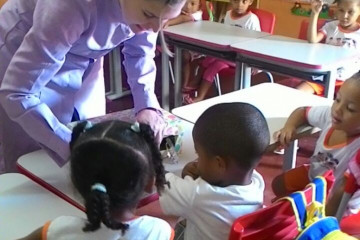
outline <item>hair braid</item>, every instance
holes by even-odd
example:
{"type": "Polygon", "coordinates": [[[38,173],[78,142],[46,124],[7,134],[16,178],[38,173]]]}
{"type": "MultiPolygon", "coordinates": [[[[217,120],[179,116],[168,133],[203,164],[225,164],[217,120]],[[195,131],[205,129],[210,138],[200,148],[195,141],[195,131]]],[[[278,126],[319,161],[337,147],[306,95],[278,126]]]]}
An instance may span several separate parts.
{"type": "Polygon", "coordinates": [[[128,228],[129,228],[128,224],[124,224],[120,222],[115,221],[112,217],[110,213],[110,199],[108,194],[96,190],[91,192],[89,198],[86,202],[86,214],[88,219],[88,223],[86,225],[83,229],[84,232],[91,231],[95,231],[100,228],[101,222],[109,228],[115,230],[121,230],[123,235],[128,228]]]}
{"type": "Polygon", "coordinates": [[[86,225],[83,229],[83,231],[87,232],[88,231],[94,231],[100,228],[101,221],[101,217],[102,215],[100,211],[101,211],[101,204],[102,206],[100,195],[104,193],[102,193],[98,191],[91,191],[88,197],[85,202],[86,213],[88,221],[86,225]]]}
{"type": "Polygon", "coordinates": [[[140,133],[141,133],[148,144],[150,148],[152,156],[152,161],[154,168],[155,173],[156,175],[156,179],[155,184],[160,195],[164,189],[164,185],[167,184],[169,187],[169,183],[166,181],[165,176],[165,171],[164,167],[162,163],[162,159],[158,146],[155,144],[154,133],[150,127],[151,126],[149,126],[145,124],[140,124],[140,133]]]}
{"type": "Polygon", "coordinates": [[[102,202],[102,213],[103,213],[102,217],[102,221],[108,228],[116,230],[121,230],[121,231],[123,235],[128,228],[129,228],[129,225],[121,222],[115,221],[112,217],[110,213],[110,200],[108,195],[106,194],[101,194],[102,202]]]}

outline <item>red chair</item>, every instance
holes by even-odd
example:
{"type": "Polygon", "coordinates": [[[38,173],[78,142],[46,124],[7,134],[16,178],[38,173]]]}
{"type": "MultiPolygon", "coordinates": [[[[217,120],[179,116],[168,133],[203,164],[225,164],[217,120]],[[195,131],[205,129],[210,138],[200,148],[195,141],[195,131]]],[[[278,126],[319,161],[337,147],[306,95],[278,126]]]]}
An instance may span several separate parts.
{"type": "MultiPolygon", "coordinates": [[[[298,38],[303,40],[307,40],[307,31],[309,23],[310,22],[306,19],[304,19],[301,23],[298,38]]],[[[323,19],[319,19],[317,23],[317,30],[319,30],[326,22],[327,21],[323,19]]],[[[325,40],[321,41],[324,42],[325,42],[325,40]]]]}
{"type": "Polygon", "coordinates": [[[262,32],[266,32],[272,34],[274,30],[276,18],[275,14],[272,13],[261,9],[251,8],[251,12],[253,13],[259,18],[261,30],[262,32]]]}
{"type": "MultiPolygon", "coordinates": [[[[259,18],[261,30],[262,32],[266,32],[272,34],[273,34],[274,29],[276,20],[276,16],[272,13],[261,9],[251,8],[250,7],[250,11],[256,15],[259,18]]],[[[220,94],[221,96],[221,90],[219,80],[219,76],[235,76],[235,68],[233,67],[228,67],[230,68],[223,69],[219,74],[215,76],[215,85],[219,96],[220,94]]],[[[269,79],[270,82],[274,82],[272,74],[269,72],[265,71],[262,73],[265,73],[269,79]]]]}
{"type": "MultiPolygon", "coordinates": [[[[290,201],[283,200],[250,214],[240,217],[234,221],[229,237],[229,240],[292,240],[299,234],[297,218],[296,218],[290,201]]],[[[331,170],[324,174],[326,182],[326,193],[328,193],[334,182],[334,177],[331,170]]],[[[314,193],[312,184],[303,191],[308,204],[313,203],[314,193]]]]}

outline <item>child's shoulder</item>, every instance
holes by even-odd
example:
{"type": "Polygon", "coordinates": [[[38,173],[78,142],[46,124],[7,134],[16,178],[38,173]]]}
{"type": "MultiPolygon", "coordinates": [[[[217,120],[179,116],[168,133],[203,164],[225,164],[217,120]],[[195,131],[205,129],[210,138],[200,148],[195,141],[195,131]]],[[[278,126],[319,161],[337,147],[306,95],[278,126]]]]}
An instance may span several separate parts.
{"type": "Polygon", "coordinates": [[[247,15],[250,20],[250,21],[255,22],[256,22],[260,23],[260,20],[257,15],[250,11],[249,10],[249,14],[247,15]]]}
{"type": "Polygon", "coordinates": [[[339,23],[339,21],[337,20],[332,20],[325,22],[325,23],[322,28],[322,29],[326,29],[334,31],[338,29],[339,23]]]}
{"type": "Polygon", "coordinates": [[[129,229],[127,233],[126,234],[127,239],[132,239],[132,237],[136,236],[136,239],[172,239],[170,238],[173,234],[173,230],[169,224],[165,220],[158,218],[150,216],[144,215],[145,216],[140,216],[135,219],[130,221],[129,224],[129,229]]]}
{"type": "Polygon", "coordinates": [[[198,10],[200,11],[196,11],[195,13],[191,14],[193,19],[195,20],[193,21],[201,21],[202,19],[202,14],[203,14],[202,10],[198,10]]]}

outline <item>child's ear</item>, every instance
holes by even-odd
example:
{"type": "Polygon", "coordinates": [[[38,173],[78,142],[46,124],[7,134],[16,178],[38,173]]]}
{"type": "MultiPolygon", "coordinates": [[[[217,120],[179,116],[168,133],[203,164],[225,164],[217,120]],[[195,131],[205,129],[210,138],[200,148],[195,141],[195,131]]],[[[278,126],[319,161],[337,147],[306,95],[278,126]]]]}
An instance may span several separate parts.
{"type": "Polygon", "coordinates": [[[222,173],[226,172],[227,168],[228,167],[227,162],[224,158],[220,156],[216,156],[215,159],[217,163],[219,171],[222,173]]]}
{"type": "Polygon", "coordinates": [[[145,186],[145,192],[149,193],[153,193],[153,191],[155,183],[155,177],[151,177],[148,182],[145,186]]]}

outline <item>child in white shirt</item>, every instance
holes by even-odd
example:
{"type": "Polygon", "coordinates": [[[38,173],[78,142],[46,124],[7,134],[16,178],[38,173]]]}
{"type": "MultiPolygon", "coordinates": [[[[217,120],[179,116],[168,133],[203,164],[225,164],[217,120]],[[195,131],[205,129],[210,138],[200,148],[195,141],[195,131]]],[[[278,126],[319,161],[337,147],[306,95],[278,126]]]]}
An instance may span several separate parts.
{"type": "Polygon", "coordinates": [[[161,156],[157,146],[154,141],[153,131],[148,125],[136,123],[132,125],[121,121],[109,121],[90,126],[85,122],[78,124],[74,129],[70,143],[71,153],[70,157],[72,182],[85,201],[87,219],[71,216],[61,216],[47,223],[23,240],[38,239],[55,240],[59,239],[74,240],[146,240],[150,239],[165,240],[173,239],[174,233],[169,224],[163,220],[148,216],[135,216],[134,211],[145,189],[151,191],[154,181],[159,192],[164,188],[165,180],[161,156]]]}
{"type": "MultiPolygon", "coordinates": [[[[227,12],[224,20],[224,24],[235,26],[246,29],[257,31],[261,31],[259,18],[255,14],[248,10],[254,0],[231,0],[232,9],[227,12]]],[[[197,96],[193,98],[188,97],[184,99],[187,104],[200,101],[204,99],[207,93],[213,84],[214,78],[221,70],[228,68],[231,66],[234,67],[235,65],[234,63],[212,57],[206,57],[201,64],[201,73],[198,75],[202,76],[202,80],[197,90],[197,96]]],[[[197,85],[196,80],[192,85],[197,85]]]]}
{"type": "Polygon", "coordinates": [[[268,145],[270,137],[266,120],[260,111],[252,105],[245,103],[223,103],[211,107],[202,114],[194,125],[193,134],[195,148],[198,154],[198,161],[190,163],[184,168],[183,174],[186,178],[182,179],[171,173],[166,173],[166,179],[170,184],[160,196],[160,206],[165,214],[183,217],[187,220],[185,232],[185,240],[223,240],[228,238],[232,224],[236,218],[255,211],[263,206],[264,182],[262,176],[254,170],[268,145]]]}
{"type": "MultiPolygon", "coordinates": [[[[326,23],[318,32],[317,29],[317,23],[319,15],[322,9],[323,4],[323,0],[312,0],[311,4],[312,10],[307,35],[309,43],[320,43],[324,38],[326,44],[352,49],[355,51],[360,51],[360,24],[356,21],[360,15],[360,2],[357,0],[336,0],[337,5],[336,16],[337,20],[326,23]]],[[[357,72],[360,71],[360,58],[346,63],[347,64],[338,69],[336,85],[336,90],[338,90],[345,80],[349,78],[357,72]]],[[[314,94],[320,95],[324,95],[324,86],[313,82],[303,82],[296,88],[314,94]]]]}
{"type": "MultiPolygon", "coordinates": [[[[306,124],[323,129],[316,144],[315,150],[310,160],[310,165],[301,166],[286,172],[276,177],[273,181],[272,185],[274,193],[279,197],[284,196],[292,192],[303,189],[313,178],[324,173],[330,169],[334,169],[335,183],[330,193],[326,211],[330,215],[334,215],[337,209],[345,180],[344,173],[348,170],[349,162],[355,155],[360,147],[360,73],[358,73],[351,78],[346,80],[339,90],[332,107],[326,106],[320,106],[308,108],[303,107],[297,109],[291,114],[284,127],[274,136],[283,146],[289,144],[296,136],[296,129],[302,125],[306,124]]],[[[360,200],[352,199],[350,203],[353,209],[349,209],[349,212],[358,212],[360,209],[360,200]]]]}

